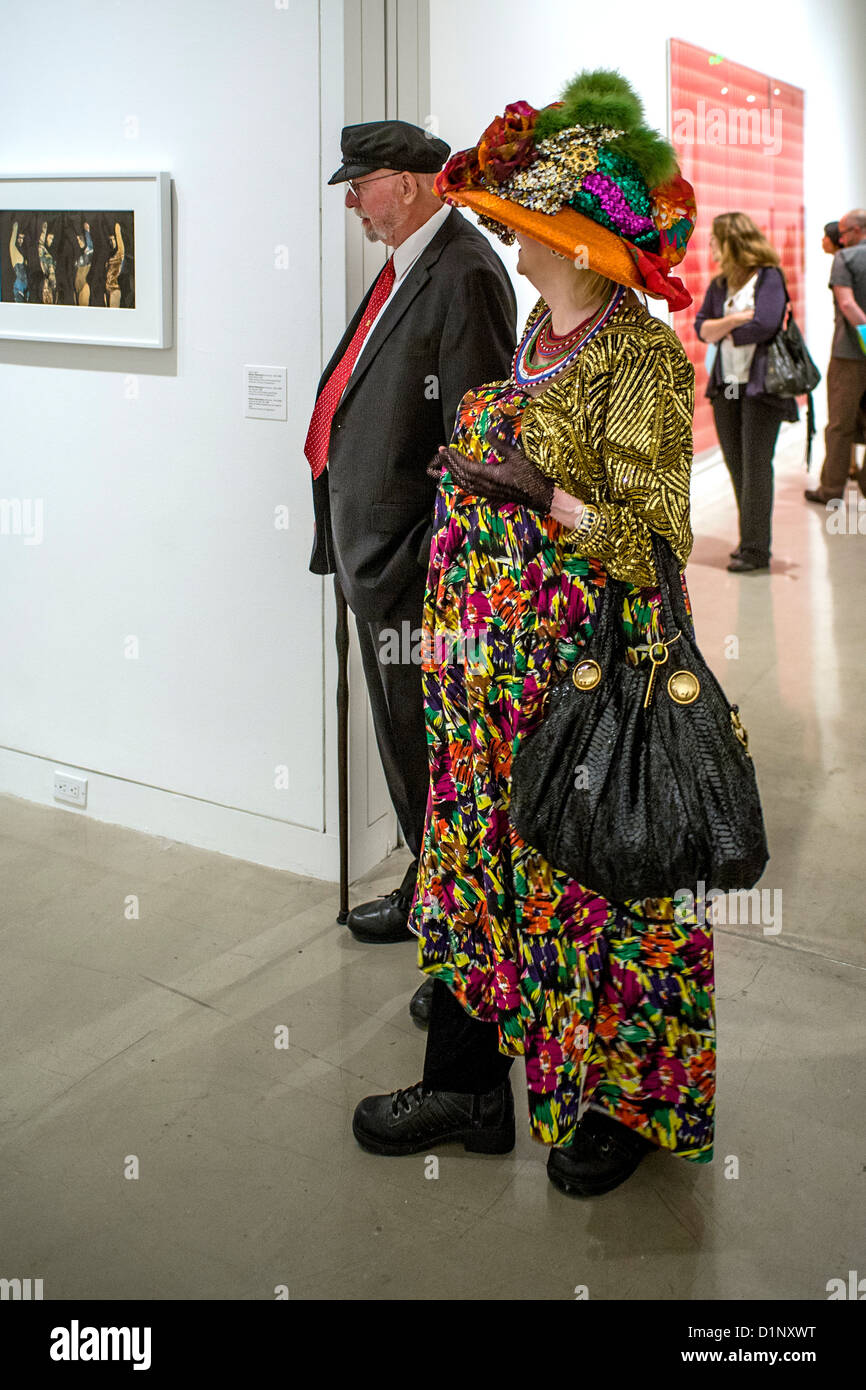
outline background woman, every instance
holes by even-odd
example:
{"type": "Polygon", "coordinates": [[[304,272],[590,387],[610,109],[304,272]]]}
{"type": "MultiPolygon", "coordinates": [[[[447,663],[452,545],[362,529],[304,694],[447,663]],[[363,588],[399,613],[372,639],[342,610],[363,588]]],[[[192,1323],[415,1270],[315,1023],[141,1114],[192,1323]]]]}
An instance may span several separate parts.
{"type": "Polygon", "coordinates": [[[781,326],[788,297],[778,255],[748,215],[733,211],[714,218],[709,246],[712,258],[720,265],[720,273],[710,283],[695,322],[695,331],[704,342],[719,344],[705,394],[711,399],[719,441],[731,477],[738,508],[740,539],[727,568],[734,573],[768,569],[771,552],[771,520],[773,500],[773,456],[781,422],[800,418],[795,398],[769,396],[764,390],[767,345],[781,326]]]}
{"type": "Polygon", "coordinates": [[[509,824],[512,757],[543,716],[546,692],[569,671],[596,620],[609,574],[632,585],[622,614],[636,662],[661,629],[650,533],[665,536],[683,566],[692,543],[688,512],[694,375],[675,333],[648,312],[631,287],[645,288],[679,309],[690,299],[669,269],[681,259],[694,221],[694,201],[666,142],[645,127],[640,101],[617,73],[597,72],[577,77],[557,104],[540,111],[516,102],[484,132],[478,147],[452,157],[435,184],[442,197],[468,205],[503,239],[520,242],[518,268],[541,292],[514,358],[511,379],[469,391],[459,406],[451,448],[442,453],[425,611],[424,685],[432,787],[411,922],[420,939],[419,963],[435,981],[423,1080],[410,1089],[364,1099],[355,1110],[354,1135],[370,1152],[406,1155],[455,1138],[474,1151],[507,1152],[515,1141],[509,1070],[514,1056],[525,1056],[531,1134],[549,1147],[548,1177],[574,1196],[603,1192],[620,1184],[655,1146],[700,1163],[712,1157],[714,1046],[711,929],[675,915],[671,898],[613,903],[545,861],[509,824]],[[481,660],[438,659],[443,635],[483,635],[481,660]]]}
{"type": "Polygon", "coordinates": [[[832,221],[825,224],[822,239],[822,249],[826,254],[835,255],[841,248],[842,244],[839,235],[839,221],[832,221]]]}

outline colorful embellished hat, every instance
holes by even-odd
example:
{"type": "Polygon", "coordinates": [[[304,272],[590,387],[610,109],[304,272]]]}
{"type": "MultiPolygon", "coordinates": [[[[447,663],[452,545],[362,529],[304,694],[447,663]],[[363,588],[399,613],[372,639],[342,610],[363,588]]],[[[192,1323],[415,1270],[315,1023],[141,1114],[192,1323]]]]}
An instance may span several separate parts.
{"type": "Polygon", "coordinates": [[[512,104],[486,128],[476,146],[453,155],[435,179],[434,191],[448,203],[467,205],[482,223],[509,245],[518,231],[617,282],[666,301],[674,311],[688,307],[692,298],[681,281],[669,273],[683,258],[696,218],[694,190],[681,175],[672,146],[645,123],[642,101],[619,72],[601,69],[581,73],[566,86],[561,100],[538,110],[523,100],[512,104]]]}

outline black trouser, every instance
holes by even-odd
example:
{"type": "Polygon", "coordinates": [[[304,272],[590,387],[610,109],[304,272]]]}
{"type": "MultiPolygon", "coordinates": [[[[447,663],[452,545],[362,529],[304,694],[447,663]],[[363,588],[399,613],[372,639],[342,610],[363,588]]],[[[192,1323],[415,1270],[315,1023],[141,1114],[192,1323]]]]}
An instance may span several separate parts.
{"type": "Polygon", "coordinates": [[[357,630],[377,741],[389,793],[407,845],[415,858],[420,853],[429,784],[429,771],[420,662],[411,660],[412,652],[419,653],[426,579],[419,567],[418,577],[384,618],[371,622],[357,619],[357,630]]]}
{"type": "Polygon", "coordinates": [[[496,1023],[479,1021],[468,1014],[443,982],[436,978],[434,985],[423,1077],[424,1085],[431,1089],[473,1094],[485,1094],[500,1085],[508,1075],[513,1059],[498,1051],[498,1027],[496,1023]]]}
{"type": "Polygon", "coordinates": [[[743,396],[731,400],[719,395],[712,402],[717,434],[732,481],[739,513],[740,549],[744,556],[761,564],[767,564],[771,553],[771,520],[773,501],[773,454],[783,416],[777,408],[762,399],[743,396]]]}

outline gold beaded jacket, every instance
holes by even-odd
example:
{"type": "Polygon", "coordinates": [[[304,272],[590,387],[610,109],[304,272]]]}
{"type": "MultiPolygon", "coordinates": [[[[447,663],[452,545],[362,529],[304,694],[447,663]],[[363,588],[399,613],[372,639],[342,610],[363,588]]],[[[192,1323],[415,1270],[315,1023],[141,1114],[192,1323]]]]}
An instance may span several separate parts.
{"type": "MultiPolygon", "coordinates": [[[[675,332],[648,312],[633,293],[628,293],[595,338],[579,353],[575,365],[524,407],[519,444],[530,460],[557,485],[586,504],[577,528],[565,532],[587,557],[598,560],[613,577],[638,586],[656,584],[650,532],[655,531],[668,540],[683,569],[690,553],[693,540],[689,517],[689,493],[693,445],[694,371],[675,332]]],[[[548,306],[540,298],[526,322],[529,329],[548,306]]]]}

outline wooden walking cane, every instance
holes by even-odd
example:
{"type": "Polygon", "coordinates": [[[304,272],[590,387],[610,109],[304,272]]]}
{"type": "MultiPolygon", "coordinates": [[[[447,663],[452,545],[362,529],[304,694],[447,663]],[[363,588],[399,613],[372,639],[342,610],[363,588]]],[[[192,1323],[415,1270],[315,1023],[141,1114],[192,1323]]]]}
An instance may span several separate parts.
{"type": "Polygon", "coordinates": [[[338,924],[346,924],[349,912],[348,897],[348,841],[349,819],[348,782],[348,723],[349,701],[348,668],[349,636],[347,603],[336,574],[334,580],[336,611],[337,689],[336,693],[337,713],[337,755],[338,777],[340,878],[338,924]]]}

